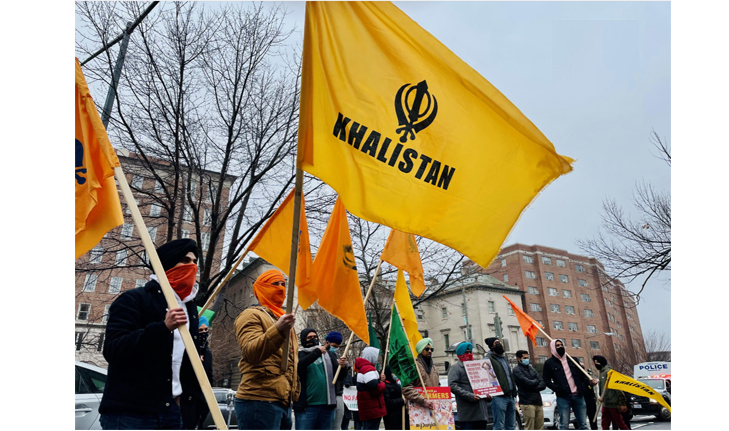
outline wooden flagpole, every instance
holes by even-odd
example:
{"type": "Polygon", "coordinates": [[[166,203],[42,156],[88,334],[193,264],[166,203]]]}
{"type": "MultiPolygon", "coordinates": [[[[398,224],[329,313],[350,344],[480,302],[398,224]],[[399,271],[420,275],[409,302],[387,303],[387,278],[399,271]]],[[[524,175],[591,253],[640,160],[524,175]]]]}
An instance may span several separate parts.
{"type": "MultiPolygon", "coordinates": [[[[383,360],[383,365],[382,369],[384,373],[384,371],[388,361],[389,347],[391,331],[391,328],[389,332],[388,330],[388,335],[385,354],[383,360]]],[[[391,309],[391,316],[390,323],[392,320],[392,306],[391,309]]],[[[393,297],[393,308],[395,304],[393,297]]]]}
{"type": "Polygon", "coordinates": [[[248,253],[250,249],[246,248],[241,256],[235,263],[230,270],[226,276],[215,288],[202,308],[199,313],[201,315],[209,308],[216,297],[222,288],[229,280],[232,276],[234,272],[238,267],[248,253]]]}
{"type": "MultiPolygon", "coordinates": [[[[591,380],[594,378],[588,374],[585,369],[581,366],[567,353],[566,352],[567,357],[591,380]]],[[[553,340],[543,329],[537,326],[537,329],[550,340],[550,342],[553,340]]],[[[565,348],[566,350],[566,345],[565,348]]]]}
{"type": "MultiPolygon", "coordinates": [[[[381,265],[383,261],[381,259],[376,269],[375,275],[373,277],[364,300],[365,307],[370,295],[373,287],[380,270],[381,265]]],[[[354,332],[350,330],[350,336],[345,349],[343,356],[346,357],[348,352],[354,336],[354,332]]],[[[343,366],[339,365],[335,374],[332,384],[335,384],[342,367],[343,366]]]]}
{"type": "MultiPolygon", "coordinates": [[[[285,313],[292,313],[293,309],[294,292],[296,277],[298,250],[300,231],[300,222],[303,180],[303,171],[297,167],[296,172],[294,202],[294,207],[290,261],[289,273],[286,298],[286,304],[285,313]]],[[[281,370],[285,372],[288,368],[288,364],[290,337],[287,336],[283,346],[281,370]]]]}
{"type": "MultiPolygon", "coordinates": [[[[132,216],[134,222],[137,227],[146,252],[157,278],[169,309],[179,308],[174,292],[169,283],[155,248],[134,198],[121,166],[114,168],[115,175],[132,216]]],[[[228,429],[213,392],[191,336],[187,325],[181,325],[178,329],[181,336],[187,353],[203,393],[216,427],[222,430],[228,429]]]]}

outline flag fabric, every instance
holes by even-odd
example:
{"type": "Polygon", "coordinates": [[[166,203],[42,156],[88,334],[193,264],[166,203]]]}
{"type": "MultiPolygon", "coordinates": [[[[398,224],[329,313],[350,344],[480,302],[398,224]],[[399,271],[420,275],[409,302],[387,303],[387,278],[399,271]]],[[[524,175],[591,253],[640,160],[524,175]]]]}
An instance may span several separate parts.
{"type": "Polygon", "coordinates": [[[418,330],[418,325],[412,303],[404,277],[403,270],[399,268],[394,296],[394,301],[398,309],[414,356],[417,356],[416,345],[423,337],[418,330]]]}
{"type": "Polygon", "coordinates": [[[392,229],[389,235],[384,249],[381,255],[381,260],[389,263],[394,266],[407,272],[410,279],[410,288],[414,295],[420,297],[425,289],[423,269],[417,245],[414,235],[392,229]]]}
{"type": "Polygon", "coordinates": [[[665,400],[662,395],[657,392],[651,387],[637,380],[630,378],[613,370],[609,370],[606,382],[606,388],[623,391],[636,395],[650,398],[655,400],[670,411],[671,411],[671,407],[665,400]]]}
{"type": "MultiPolygon", "coordinates": [[[[211,322],[212,322],[214,317],[216,313],[214,311],[210,310],[205,310],[205,312],[201,314],[202,317],[206,317],[210,323],[211,322]]],[[[198,306],[197,308],[198,312],[199,313],[202,309],[203,308],[198,306]]]]}
{"type": "Polygon", "coordinates": [[[357,217],[428,238],[458,250],[483,267],[488,267],[523,211],[544,187],[561,175],[571,171],[573,159],[558,154],[553,144],[494,86],[390,2],[306,2],[301,101],[297,161],[300,168],[324,181],[339,193],[349,211],[357,217]]]}
{"type": "MultiPolygon", "coordinates": [[[[318,300],[319,306],[341,320],[362,340],[369,345],[370,341],[367,321],[361,289],[353,252],[346,211],[341,199],[338,197],[312,266],[312,276],[309,288],[314,294],[318,300]]],[[[301,300],[303,291],[299,289],[299,302],[304,306],[301,300]]]]}
{"type": "Polygon", "coordinates": [[[502,295],[507,301],[511,306],[514,311],[518,321],[520,325],[525,336],[531,339],[531,340],[536,347],[536,342],[535,338],[540,329],[537,328],[542,328],[544,327],[529,316],[519,307],[510,300],[504,295],[502,295]]]}
{"type": "Polygon", "coordinates": [[[369,346],[374,348],[381,349],[381,347],[375,331],[372,325],[371,316],[371,314],[368,314],[368,330],[370,341],[370,342],[369,346]]]}
{"type": "Polygon", "coordinates": [[[76,57],[75,62],[75,234],[75,259],[77,259],[96,245],[109,230],[124,223],[123,215],[114,176],[114,168],[121,165],[110,142],[91,95],[79,63],[76,57]]]}
{"type": "MultiPolygon", "coordinates": [[[[249,245],[248,250],[256,254],[276,267],[287,275],[290,269],[291,239],[294,211],[294,195],[295,189],[292,190],[274,213],[267,221],[249,245]]],[[[311,275],[312,261],[310,248],[308,227],[306,222],[304,197],[302,194],[299,234],[299,241],[295,284],[299,287],[299,294],[298,301],[305,310],[317,299],[312,299],[313,295],[307,288],[311,275]]]]}
{"type": "Polygon", "coordinates": [[[415,362],[415,356],[408,342],[408,339],[403,329],[399,314],[395,305],[393,305],[390,326],[388,364],[389,364],[393,374],[397,375],[400,379],[403,387],[418,379],[418,373],[415,362]]]}

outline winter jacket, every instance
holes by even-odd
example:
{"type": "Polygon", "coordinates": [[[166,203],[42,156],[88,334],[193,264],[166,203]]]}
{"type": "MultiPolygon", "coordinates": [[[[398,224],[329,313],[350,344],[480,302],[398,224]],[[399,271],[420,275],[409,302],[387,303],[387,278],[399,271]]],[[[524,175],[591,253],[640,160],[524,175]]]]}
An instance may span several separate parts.
{"type": "Polygon", "coordinates": [[[621,406],[627,406],[627,403],[625,395],[622,391],[613,389],[606,389],[605,386],[606,385],[608,372],[612,369],[608,364],[600,370],[599,383],[599,391],[602,398],[603,406],[607,408],[618,408],[621,406]]]}
{"type": "Polygon", "coordinates": [[[362,358],[357,358],[355,362],[355,368],[357,371],[357,400],[359,421],[365,421],[380,418],[387,414],[384,398],[385,383],[380,381],[380,375],[377,371],[372,363],[362,358]]]}
{"type": "Polygon", "coordinates": [[[415,361],[423,381],[421,382],[419,378],[402,388],[403,395],[405,396],[406,400],[413,402],[421,406],[425,405],[426,400],[424,396],[419,394],[415,388],[420,387],[436,387],[440,386],[438,369],[434,362],[429,375],[426,371],[426,367],[421,355],[418,355],[415,361]]]}
{"type": "MultiPolygon", "coordinates": [[[[402,397],[402,391],[400,385],[394,381],[386,380],[385,383],[384,399],[386,407],[386,416],[383,418],[385,429],[400,430],[402,429],[403,407],[405,403],[402,397]]],[[[409,419],[406,415],[406,429],[409,429],[409,419]]]]}
{"type": "MultiPolygon", "coordinates": [[[[103,349],[103,354],[108,363],[107,380],[99,410],[100,414],[149,414],[168,404],[172,396],[172,359],[174,334],[165,326],[164,321],[168,306],[157,280],[150,280],[145,286],[124,292],[110,306],[103,349]]],[[[183,356],[180,372],[180,382],[184,395],[193,396],[202,392],[186,352],[183,356]]],[[[187,312],[189,329],[194,341],[197,345],[198,325],[197,309],[192,300],[185,304],[187,312]]]]}
{"type": "Polygon", "coordinates": [[[235,397],[239,399],[280,402],[288,407],[299,398],[300,386],[297,379],[298,363],[298,341],[291,330],[288,357],[288,369],[283,373],[281,367],[283,355],[282,350],[285,339],[275,326],[277,319],[268,307],[256,305],[244,310],[236,319],[234,324],[238,341],[241,348],[241,358],[239,365],[241,380],[235,397]]]}
{"type": "MultiPolygon", "coordinates": [[[[543,379],[547,387],[553,390],[557,397],[565,398],[572,394],[561,360],[552,355],[544,364],[543,373],[543,379]]],[[[584,395],[588,389],[589,379],[570,359],[568,362],[575,386],[579,395],[584,395]]]]}
{"type": "Polygon", "coordinates": [[[516,385],[511,367],[507,366],[506,370],[493,351],[489,351],[486,356],[490,361],[497,378],[497,380],[503,392],[503,396],[508,396],[515,397],[517,394],[516,385]],[[510,378],[514,388],[512,392],[509,382],[510,378]]]}
{"type": "MultiPolygon", "coordinates": [[[[298,375],[301,389],[298,401],[293,404],[293,409],[298,412],[305,411],[308,404],[307,385],[308,387],[308,370],[309,366],[320,366],[313,363],[323,356],[319,348],[310,352],[304,351],[298,351],[299,362],[298,365],[298,375]]],[[[326,351],[326,359],[330,360],[333,375],[329,377],[327,384],[331,383],[338,367],[338,358],[334,352],[326,351]]],[[[346,376],[346,368],[337,376],[337,384],[341,386],[346,376]]],[[[327,403],[331,409],[336,408],[336,398],[333,403],[327,403]]],[[[336,387],[332,388],[333,394],[336,397],[336,387]]]]}
{"type": "Polygon", "coordinates": [[[520,363],[513,368],[513,375],[518,389],[519,403],[521,405],[531,405],[542,406],[542,401],[540,391],[546,389],[546,384],[536,370],[530,365],[524,365],[520,363]]]}
{"type": "Polygon", "coordinates": [[[488,420],[488,405],[485,397],[481,397],[479,401],[474,401],[474,393],[466,372],[463,362],[460,360],[450,367],[448,374],[448,382],[452,393],[455,395],[459,422],[485,421],[488,420]]]}

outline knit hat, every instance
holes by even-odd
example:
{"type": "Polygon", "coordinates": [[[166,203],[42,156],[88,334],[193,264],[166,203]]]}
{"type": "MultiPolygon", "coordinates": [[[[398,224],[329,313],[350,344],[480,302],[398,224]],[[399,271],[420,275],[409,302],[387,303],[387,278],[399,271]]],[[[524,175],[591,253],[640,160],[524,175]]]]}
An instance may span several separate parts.
{"type": "Polygon", "coordinates": [[[467,350],[472,350],[472,344],[468,342],[461,342],[456,349],[456,355],[458,356],[463,355],[466,351],[467,350]]]}
{"type": "Polygon", "coordinates": [[[207,318],[204,316],[200,316],[199,319],[199,327],[203,325],[209,326],[209,322],[207,318]]]}
{"type": "Polygon", "coordinates": [[[340,332],[332,331],[327,336],[325,340],[331,343],[341,344],[343,340],[343,337],[340,332]]]}
{"type": "Polygon", "coordinates": [[[188,252],[192,252],[197,258],[198,254],[198,249],[195,241],[188,238],[186,239],[179,239],[168,242],[157,248],[156,251],[165,272],[181,262],[188,252]]]}
{"type": "Polygon", "coordinates": [[[604,367],[606,366],[608,361],[607,360],[604,356],[598,355],[594,355],[592,359],[595,361],[596,361],[604,367]]]}
{"type": "Polygon", "coordinates": [[[427,345],[433,345],[433,340],[430,338],[423,338],[423,339],[419,341],[416,345],[416,351],[419,355],[427,345]]]}
{"type": "Polygon", "coordinates": [[[309,333],[313,332],[317,334],[317,338],[319,336],[318,335],[317,331],[313,328],[308,327],[301,331],[300,336],[300,342],[302,346],[306,344],[306,339],[309,333]]]}
{"type": "Polygon", "coordinates": [[[485,342],[491,351],[492,349],[493,351],[493,345],[496,340],[498,340],[498,338],[496,337],[485,338],[485,342]]]}

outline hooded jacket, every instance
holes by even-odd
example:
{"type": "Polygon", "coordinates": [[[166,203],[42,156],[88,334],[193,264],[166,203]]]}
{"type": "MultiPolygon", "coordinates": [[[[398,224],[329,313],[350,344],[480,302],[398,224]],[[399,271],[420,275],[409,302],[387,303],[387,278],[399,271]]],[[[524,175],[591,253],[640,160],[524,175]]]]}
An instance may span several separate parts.
{"type": "Polygon", "coordinates": [[[599,380],[599,391],[602,398],[603,406],[606,408],[618,408],[622,406],[627,406],[627,403],[625,395],[622,391],[613,389],[605,389],[608,372],[613,369],[608,365],[604,365],[600,371],[599,380]]]}
{"type": "Polygon", "coordinates": [[[545,389],[546,385],[544,381],[537,371],[530,365],[524,365],[520,363],[513,368],[513,376],[517,387],[520,405],[531,405],[542,406],[542,401],[540,391],[545,389]]]}
{"type": "Polygon", "coordinates": [[[569,380],[566,373],[564,364],[566,363],[572,379],[576,393],[583,396],[588,389],[589,379],[572,361],[567,358],[567,354],[563,357],[558,355],[555,345],[557,340],[555,339],[550,343],[551,351],[553,355],[545,362],[543,370],[543,378],[546,386],[553,390],[557,397],[564,398],[572,395],[573,389],[570,387],[569,380]]]}
{"type": "Polygon", "coordinates": [[[386,406],[384,399],[385,383],[380,381],[380,375],[371,362],[363,358],[357,358],[355,362],[355,368],[357,372],[357,398],[359,421],[365,421],[380,418],[387,414],[386,406]]]}
{"type": "MultiPolygon", "coordinates": [[[[338,367],[337,356],[332,352],[328,351],[323,355],[319,348],[307,348],[298,352],[299,363],[298,364],[298,373],[301,389],[298,401],[294,403],[293,408],[296,411],[305,411],[308,404],[308,397],[309,377],[312,376],[323,379],[322,386],[325,386],[327,392],[326,396],[327,400],[326,405],[333,409],[336,407],[336,387],[331,382],[338,367]],[[330,367],[328,368],[319,359],[330,361],[330,367]],[[328,369],[331,376],[324,371],[328,369]],[[315,371],[312,367],[316,367],[315,371]]],[[[311,332],[317,332],[312,328],[305,328],[300,334],[300,341],[302,346],[305,344],[307,335],[311,332]]],[[[336,383],[341,386],[346,376],[346,372],[340,372],[336,383]]]]}
{"type": "Polygon", "coordinates": [[[402,388],[402,392],[406,399],[419,405],[424,406],[426,401],[425,397],[419,394],[415,388],[424,386],[429,387],[436,387],[440,386],[439,373],[436,365],[433,363],[430,373],[427,373],[425,364],[422,355],[418,355],[415,361],[423,381],[421,382],[419,378],[402,388]]]}
{"type": "MultiPolygon", "coordinates": [[[[402,408],[405,404],[400,386],[395,379],[388,364],[385,369],[385,385],[384,398],[387,414],[383,419],[385,427],[385,429],[401,430],[402,428],[403,409],[402,408]]],[[[409,421],[406,416],[406,427],[409,427],[409,421]]]]}

